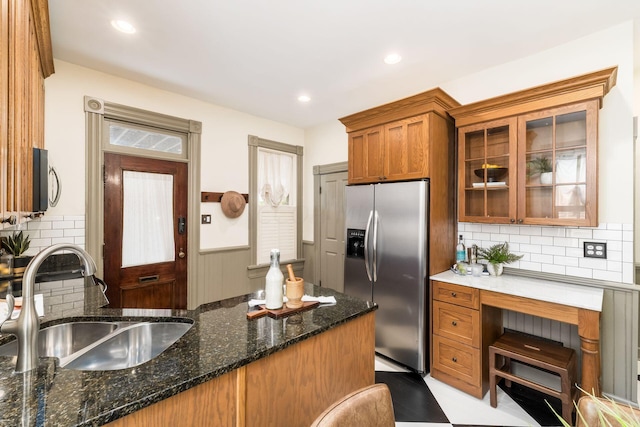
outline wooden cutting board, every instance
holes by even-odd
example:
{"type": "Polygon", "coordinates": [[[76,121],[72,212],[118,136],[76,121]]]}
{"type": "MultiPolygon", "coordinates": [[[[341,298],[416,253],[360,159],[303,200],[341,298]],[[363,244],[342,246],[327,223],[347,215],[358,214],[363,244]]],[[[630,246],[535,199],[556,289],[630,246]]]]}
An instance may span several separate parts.
{"type": "Polygon", "coordinates": [[[268,309],[263,305],[259,305],[259,310],[254,310],[247,312],[247,319],[253,319],[267,315],[270,317],[277,319],[314,308],[320,304],[318,301],[308,301],[303,303],[302,307],[296,308],[289,308],[284,306],[280,309],[268,309]]]}

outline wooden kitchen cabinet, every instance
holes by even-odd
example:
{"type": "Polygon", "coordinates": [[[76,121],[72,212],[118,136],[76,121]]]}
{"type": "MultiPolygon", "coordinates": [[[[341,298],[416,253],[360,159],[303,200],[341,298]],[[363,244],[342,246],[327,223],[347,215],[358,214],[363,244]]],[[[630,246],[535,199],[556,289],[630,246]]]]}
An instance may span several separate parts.
{"type": "Polygon", "coordinates": [[[383,157],[385,152],[383,143],[384,139],[383,129],[382,125],[371,128],[355,132],[349,136],[348,155],[349,160],[348,177],[349,184],[376,182],[384,176],[384,172],[383,157]]]}
{"type": "Polygon", "coordinates": [[[458,130],[458,190],[459,200],[458,219],[462,222],[473,222],[581,226],[598,226],[597,184],[598,110],[607,92],[615,85],[617,68],[609,69],[448,110],[455,119],[458,130]]]}
{"type": "Polygon", "coordinates": [[[431,376],[478,398],[482,398],[488,389],[488,355],[487,348],[501,333],[501,313],[499,309],[480,305],[479,289],[443,282],[432,281],[431,295],[432,315],[431,321],[432,335],[431,376]]]}
{"type": "Polygon", "coordinates": [[[10,215],[16,215],[19,221],[22,212],[32,212],[32,148],[44,148],[44,79],[53,73],[53,61],[49,25],[48,4],[46,0],[7,0],[0,3],[0,18],[2,22],[0,29],[0,102],[0,152],[2,160],[0,166],[0,209],[3,219],[10,215]]]}
{"type": "Polygon", "coordinates": [[[434,171],[449,164],[448,152],[440,147],[454,144],[451,132],[451,120],[445,110],[460,105],[441,89],[437,88],[432,90],[398,101],[348,116],[340,119],[349,134],[348,163],[348,184],[356,184],[412,180],[432,177],[434,171]]]}

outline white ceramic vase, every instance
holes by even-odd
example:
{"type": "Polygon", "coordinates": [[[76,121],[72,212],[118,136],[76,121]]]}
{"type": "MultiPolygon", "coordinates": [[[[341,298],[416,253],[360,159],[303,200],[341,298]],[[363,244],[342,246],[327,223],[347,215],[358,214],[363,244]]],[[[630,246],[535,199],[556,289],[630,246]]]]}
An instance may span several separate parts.
{"type": "Polygon", "coordinates": [[[553,174],[552,172],[546,172],[540,174],[540,183],[543,185],[548,185],[552,184],[553,174]]]}
{"type": "Polygon", "coordinates": [[[487,263],[487,270],[491,276],[498,276],[502,275],[503,271],[503,264],[501,263],[495,264],[491,263],[487,263]]]}

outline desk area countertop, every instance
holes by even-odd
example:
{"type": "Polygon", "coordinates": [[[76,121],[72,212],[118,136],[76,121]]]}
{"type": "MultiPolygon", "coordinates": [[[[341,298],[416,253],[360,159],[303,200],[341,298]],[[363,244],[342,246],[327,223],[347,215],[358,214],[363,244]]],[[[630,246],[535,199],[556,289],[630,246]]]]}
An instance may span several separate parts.
{"type": "Polygon", "coordinates": [[[542,301],[560,304],[578,308],[596,311],[602,311],[603,289],[594,287],[583,286],[519,276],[512,276],[505,274],[497,277],[493,276],[485,276],[475,277],[471,275],[463,275],[457,274],[452,271],[446,271],[430,277],[431,279],[449,283],[521,297],[542,301]]]}
{"type": "MultiPolygon", "coordinates": [[[[82,426],[96,426],[108,423],[252,363],[327,333],[332,333],[339,327],[354,323],[378,308],[375,304],[357,299],[328,289],[306,284],[305,293],[311,295],[334,295],[338,303],[319,307],[301,313],[295,324],[289,325],[287,318],[274,319],[268,316],[252,320],[247,320],[248,300],[257,297],[255,293],[203,305],[194,310],[150,310],[85,308],[64,317],[64,321],[83,320],[160,320],[174,318],[190,318],[195,324],[179,341],[150,361],[134,368],[111,371],[80,371],[60,368],[56,358],[41,358],[38,369],[22,374],[14,374],[15,358],[0,357],[0,425],[21,425],[27,419],[29,425],[82,426]],[[31,390],[30,395],[25,397],[25,390],[31,390]]],[[[41,320],[41,327],[63,322],[60,316],[48,316],[41,320]]],[[[0,335],[0,345],[10,340],[9,335],[0,335]]]]}
{"type": "MultiPolygon", "coordinates": [[[[440,364],[436,367],[432,361],[432,377],[442,379],[461,389],[481,399],[488,387],[488,375],[487,348],[502,332],[502,321],[501,310],[508,310],[575,325],[577,325],[581,352],[581,385],[584,390],[592,391],[596,396],[600,394],[601,361],[600,352],[600,323],[604,293],[603,289],[599,288],[505,274],[499,277],[489,276],[475,277],[471,275],[462,276],[449,270],[429,277],[432,281],[432,298],[434,307],[442,307],[442,299],[457,303],[452,300],[460,300],[463,289],[469,288],[470,303],[466,305],[476,310],[476,321],[471,323],[474,335],[475,350],[479,361],[469,365],[475,370],[462,381],[458,378],[451,378],[460,375],[453,366],[445,366],[449,363],[445,357],[451,358],[452,346],[459,345],[463,341],[454,335],[452,340],[442,341],[440,336],[447,334],[440,329],[440,322],[433,335],[435,343],[443,342],[450,347],[444,347],[431,357],[440,364]],[[439,294],[435,295],[434,288],[439,289],[439,294]]],[[[453,319],[454,325],[461,322],[453,318],[459,314],[450,315],[451,310],[447,307],[444,313],[453,319]]],[[[452,360],[459,359],[463,356],[454,356],[452,360]]],[[[445,324],[452,319],[444,319],[445,324]]],[[[464,308],[456,310],[468,310],[464,308]]]]}

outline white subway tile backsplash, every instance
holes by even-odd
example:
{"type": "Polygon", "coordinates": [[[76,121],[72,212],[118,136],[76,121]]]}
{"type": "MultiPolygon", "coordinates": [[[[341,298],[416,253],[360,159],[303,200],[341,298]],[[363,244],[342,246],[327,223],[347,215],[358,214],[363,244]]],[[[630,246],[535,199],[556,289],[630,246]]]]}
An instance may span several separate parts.
{"type": "Polygon", "coordinates": [[[519,247],[520,252],[539,253],[541,253],[542,249],[542,245],[524,244],[520,244],[520,249],[519,247]]]}
{"type": "Polygon", "coordinates": [[[607,271],[599,270],[593,270],[593,278],[599,280],[611,281],[616,282],[621,282],[622,280],[622,273],[618,272],[607,271]]]}
{"type": "Polygon", "coordinates": [[[77,229],[73,228],[75,229],[65,229],[64,231],[64,235],[65,237],[69,237],[84,236],[84,229],[77,229]]]}
{"type": "Polygon", "coordinates": [[[512,263],[508,267],[526,270],[539,271],[572,276],[627,283],[635,283],[634,250],[634,224],[610,223],[602,223],[597,227],[570,227],[511,225],[494,225],[465,223],[464,228],[466,233],[473,236],[465,236],[484,248],[502,241],[508,241],[512,251],[524,257],[518,262],[512,263]],[[584,249],[583,245],[586,240],[607,243],[607,259],[584,258],[584,249]]]}
{"type": "Polygon", "coordinates": [[[588,268],[570,267],[568,266],[566,269],[567,275],[579,277],[589,278],[593,278],[593,270],[588,268]]]}
{"type": "Polygon", "coordinates": [[[46,238],[61,237],[64,235],[64,229],[59,229],[57,230],[42,230],[40,231],[40,235],[42,238],[46,238]]]}
{"type": "Polygon", "coordinates": [[[536,226],[530,226],[528,227],[521,227],[520,232],[520,234],[534,236],[538,236],[542,235],[542,227],[536,226]]]}
{"type": "Polygon", "coordinates": [[[505,234],[514,235],[519,234],[520,230],[520,228],[516,226],[504,225],[500,227],[500,234],[505,234]]]}
{"type": "Polygon", "coordinates": [[[506,234],[495,233],[491,234],[491,240],[493,241],[504,242],[508,242],[510,236],[507,234],[506,234]]]}
{"type": "Polygon", "coordinates": [[[68,221],[64,220],[62,221],[56,221],[52,222],[52,228],[57,229],[73,229],[75,225],[75,221],[68,221]]]}
{"type": "Polygon", "coordinates": [[[557,255],[564,256],[566,252],[566,248],[558,246],[544,246],[543,244],[542,249],[542,253],[544,253],[552,255],[557,255]]]}
{"type": "Polygon", "coordinates": [[[26,224],[27,226],[27,230],[35,230],[52,229],[51,224],[50,222],[30,221],[26,224]]]}
{"type": "Polygon", "coordinates": [[[554,237],[544,236],[531,236],[531,244],[540,245],[553,245],[554,241],[554,237]]]}
{"type": "Polygon", "coordinates": [[[512,242],[514,243],[529,244],[531,241],[531,236],[525,235],[510,235],[510,246],[512,242]]]}
{"type": "Polygon", "coordinates": [[[575,238],[566,238],[554,237],[554,241],[553,244],[558,246],[571,247],[578,247],[579,245],[579,239],[575,238]]]}
{"type": "Polygon", "coordinates": [[[570,229],[566,229],[566,237],[576,238],[589,239],[593,239],[593,230],[591,229],[583,229],[574,228],[570,229]]]}
{"type": "Polygon", "coordinates": [[[487,224],[483,224],[482,227],[482,232],[485,233],[499,233],[500,231],[500,225],[487,224]]]}
{"type": "Polygon", "coordinates": [[[531,254],[530,261],[535,262],[537,262],[545,264],[553,264],[554,260],[554,256],[553,255],[541,254],[537,254],[533,253],[535,254],[531,254]]]}
{"type": "Polygon", "coordinates": [[[593,230],[593,239],[598,241],[603,240],[622,240],[622,236],[623,232],[620,230],[593,230]]]}
{"type": "Polygon", "coordinates": [[[541,267],[541,271],[543,272],[557,274],[566,275],[566,267],[561,265],[551,264],[542,264],[541,267]]]}
{"type": "Polygon", "coordinates": [[[541,231],[542,236],[561,237],[565,237],[566,236],[566,232],[565,228],[559,227],[543,227],[541,231]]]}

